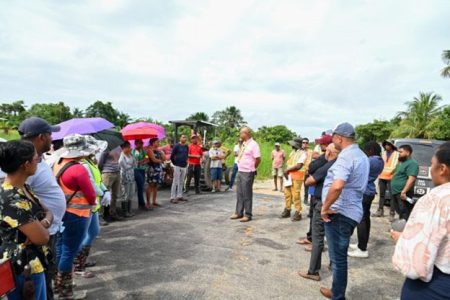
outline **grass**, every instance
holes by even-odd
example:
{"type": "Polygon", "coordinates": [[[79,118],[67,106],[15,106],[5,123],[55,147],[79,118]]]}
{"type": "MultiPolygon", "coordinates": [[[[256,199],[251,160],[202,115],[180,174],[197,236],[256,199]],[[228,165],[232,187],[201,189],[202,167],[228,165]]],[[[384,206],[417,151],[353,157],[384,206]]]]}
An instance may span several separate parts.
{"type": "Polygon", "coordinates": [[[10,130],[8,134],[5,134],[3,130],[2,129],[0,132],[0,138],[2,138],[8,140],[13,140],[18,139],[20,138],[19,134],[17,130],[10,130]]]}
{"type": "MultiPolygon", "coordinates": [[[[264,179],[270,179],[272,176],[272,166],[271,153],[274,148],[274,144],[272,143],[266,142],[258,142],[260,147],[262,161],[257,171],[257,179],[261,180],[264,179]]],[[[281,145],[281,147],[285,152],[287,157],[291,151],[292,147],[286,144],[281,145]]],[[[234,162],[234,158],[233,155],[230,155],[227,160],[226,163],[227,166],[233,166],[234,162]]],[[[232,150],[234,145],[227,144],[226,147],[232,150]]]]}

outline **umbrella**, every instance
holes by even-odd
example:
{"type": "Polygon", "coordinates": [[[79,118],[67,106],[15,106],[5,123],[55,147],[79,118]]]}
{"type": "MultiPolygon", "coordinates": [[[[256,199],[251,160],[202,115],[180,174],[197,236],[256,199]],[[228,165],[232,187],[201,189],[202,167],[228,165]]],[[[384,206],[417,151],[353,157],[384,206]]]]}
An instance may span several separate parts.
{"type": "Polygon", "coordinates": [[[126,140],[136,140],[140,139],[157,138],[158,136],[158,132],[156,129],[150,128],[138,128],[130,129],[126,130],[125,128],[121,130],[123,137],[126,140]]]}
{"type": "Polygon", "coordinates": [[[105,119],[97,117],[98,118],[76,118],[65,121],[57,125],[61,128],[59,132],[52,133],[52,140],[62,140],[66,136],[72,134],[90,134],[98,132],[107,129],[113,128],[115,125],[105,119]]]}
{"type": "Polygon", "coordinates": [[[92,134],[93,137],[99,140],[107,141],[108,145],[107,150],[110,151],[115,148],[121,145],[125,142],[121,133],[118,131],[111,129],[106,129],[99,132],[92,134]]]}
{"type": "Polygon", "coordinates": [[[124,130],[127,131],[133,129],[137,129],[148,128],[156,130],[158,139],[162,140],[163,139],[164,139],[166,135],[164,127],[160,126],[161,125],[145,122],[138,122],[136,123],[127,125],[122,129],[122,133],[124,130]]]}

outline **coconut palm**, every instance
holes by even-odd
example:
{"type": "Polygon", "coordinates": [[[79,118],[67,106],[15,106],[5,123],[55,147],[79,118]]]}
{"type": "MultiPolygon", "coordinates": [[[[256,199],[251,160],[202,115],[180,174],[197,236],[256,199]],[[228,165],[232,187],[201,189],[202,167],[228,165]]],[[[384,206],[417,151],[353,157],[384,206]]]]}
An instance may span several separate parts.
{"type": "Polygon", "coordinates": [[[443,68],[441,72],[441,76],[444,77],[450,78],[450,50],[444,50],[442,54],[442,59],[447,66],[443,68]]]}
{"type": "Polygon", "coordinates": [[[393,132],[393,136],[397,137],[420,138],[430,138],[432,134],[432,131],[429,125],[432,120],[439,114],[442,109],[439,105],[439,103],[442,99],[440,95],[431,92],[427,93],[420,92],[419,97],[416,97],[411,101],[406,102],[407,110],[402,112],[398,112],[398,117],[402,118],[399,127],[393,132]]]}

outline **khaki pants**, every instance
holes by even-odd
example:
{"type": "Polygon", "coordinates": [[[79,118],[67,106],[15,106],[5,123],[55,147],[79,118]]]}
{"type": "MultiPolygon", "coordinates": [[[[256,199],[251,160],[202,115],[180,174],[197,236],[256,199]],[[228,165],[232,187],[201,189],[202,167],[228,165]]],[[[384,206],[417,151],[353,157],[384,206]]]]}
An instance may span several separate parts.
{"type": "Polygon", "coordinates": [[[292,186],[284,188],[285,198],[285,208],[291,211],[291,207],[293,203],[297,212],[301,212],[302,210],[302,195],[301,193],[304,182],[303,180],[292,180],[292,186]]]}
{"type": "Polygon", "coordinates": [[[110,214],[113,216],[117,216],[116,204],[118,201],[121,195],[120,196],[121,191],[120,174],[119,172],[115,173],[103,173],[102,176],[102,180],[105,185],[110,192],[111,194],[110,214]]]}

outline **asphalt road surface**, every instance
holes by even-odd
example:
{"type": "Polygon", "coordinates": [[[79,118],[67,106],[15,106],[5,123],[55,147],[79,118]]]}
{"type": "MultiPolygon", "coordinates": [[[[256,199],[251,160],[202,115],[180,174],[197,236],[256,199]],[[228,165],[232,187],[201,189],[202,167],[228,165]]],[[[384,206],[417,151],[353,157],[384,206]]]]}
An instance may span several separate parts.
{"type": "MultiPolygon", "coordinates": [[[[102,228],[101,234],[94,244],[91,259],[97,260],[97,266],[91,269],[97,276],[92,279],[76,278],[77,289],[88,289],[88,299],[324,299],[319,292],[320,286],[331,287],[331,272],[326,268],[329,261],[327,251],[323,255],[321,275],[322,281],[316,282],[300,278],[296,272],[308,269],[310,253],[295,243],[298,238],[305,235],[310,222],[306,217],[308,207],[303,208],[303,221],[293,223],[288,219],[278,219],[283,207],[282,193],[269,191],[271,186],[259,185],[255,188],[254,211],[254,221],[245,224],[228,219],[235,209],[235,192],[195,195],[189,196],[189,202],[182,204],[170,204],[168,191],[161,191],[159,197],[163,207],[151,212],[142,212],[125,222],[118,222],[102,228]]],[[[386,218],[378,219],[372,218],[372,233],[369,245],[370,258],[366,259],[349,258],[349,280],[347,292],[348,299],[399,299],[403,277],[393,270],[391,262],[393,244],[388,234],[389,224],[386,218]]]]}

